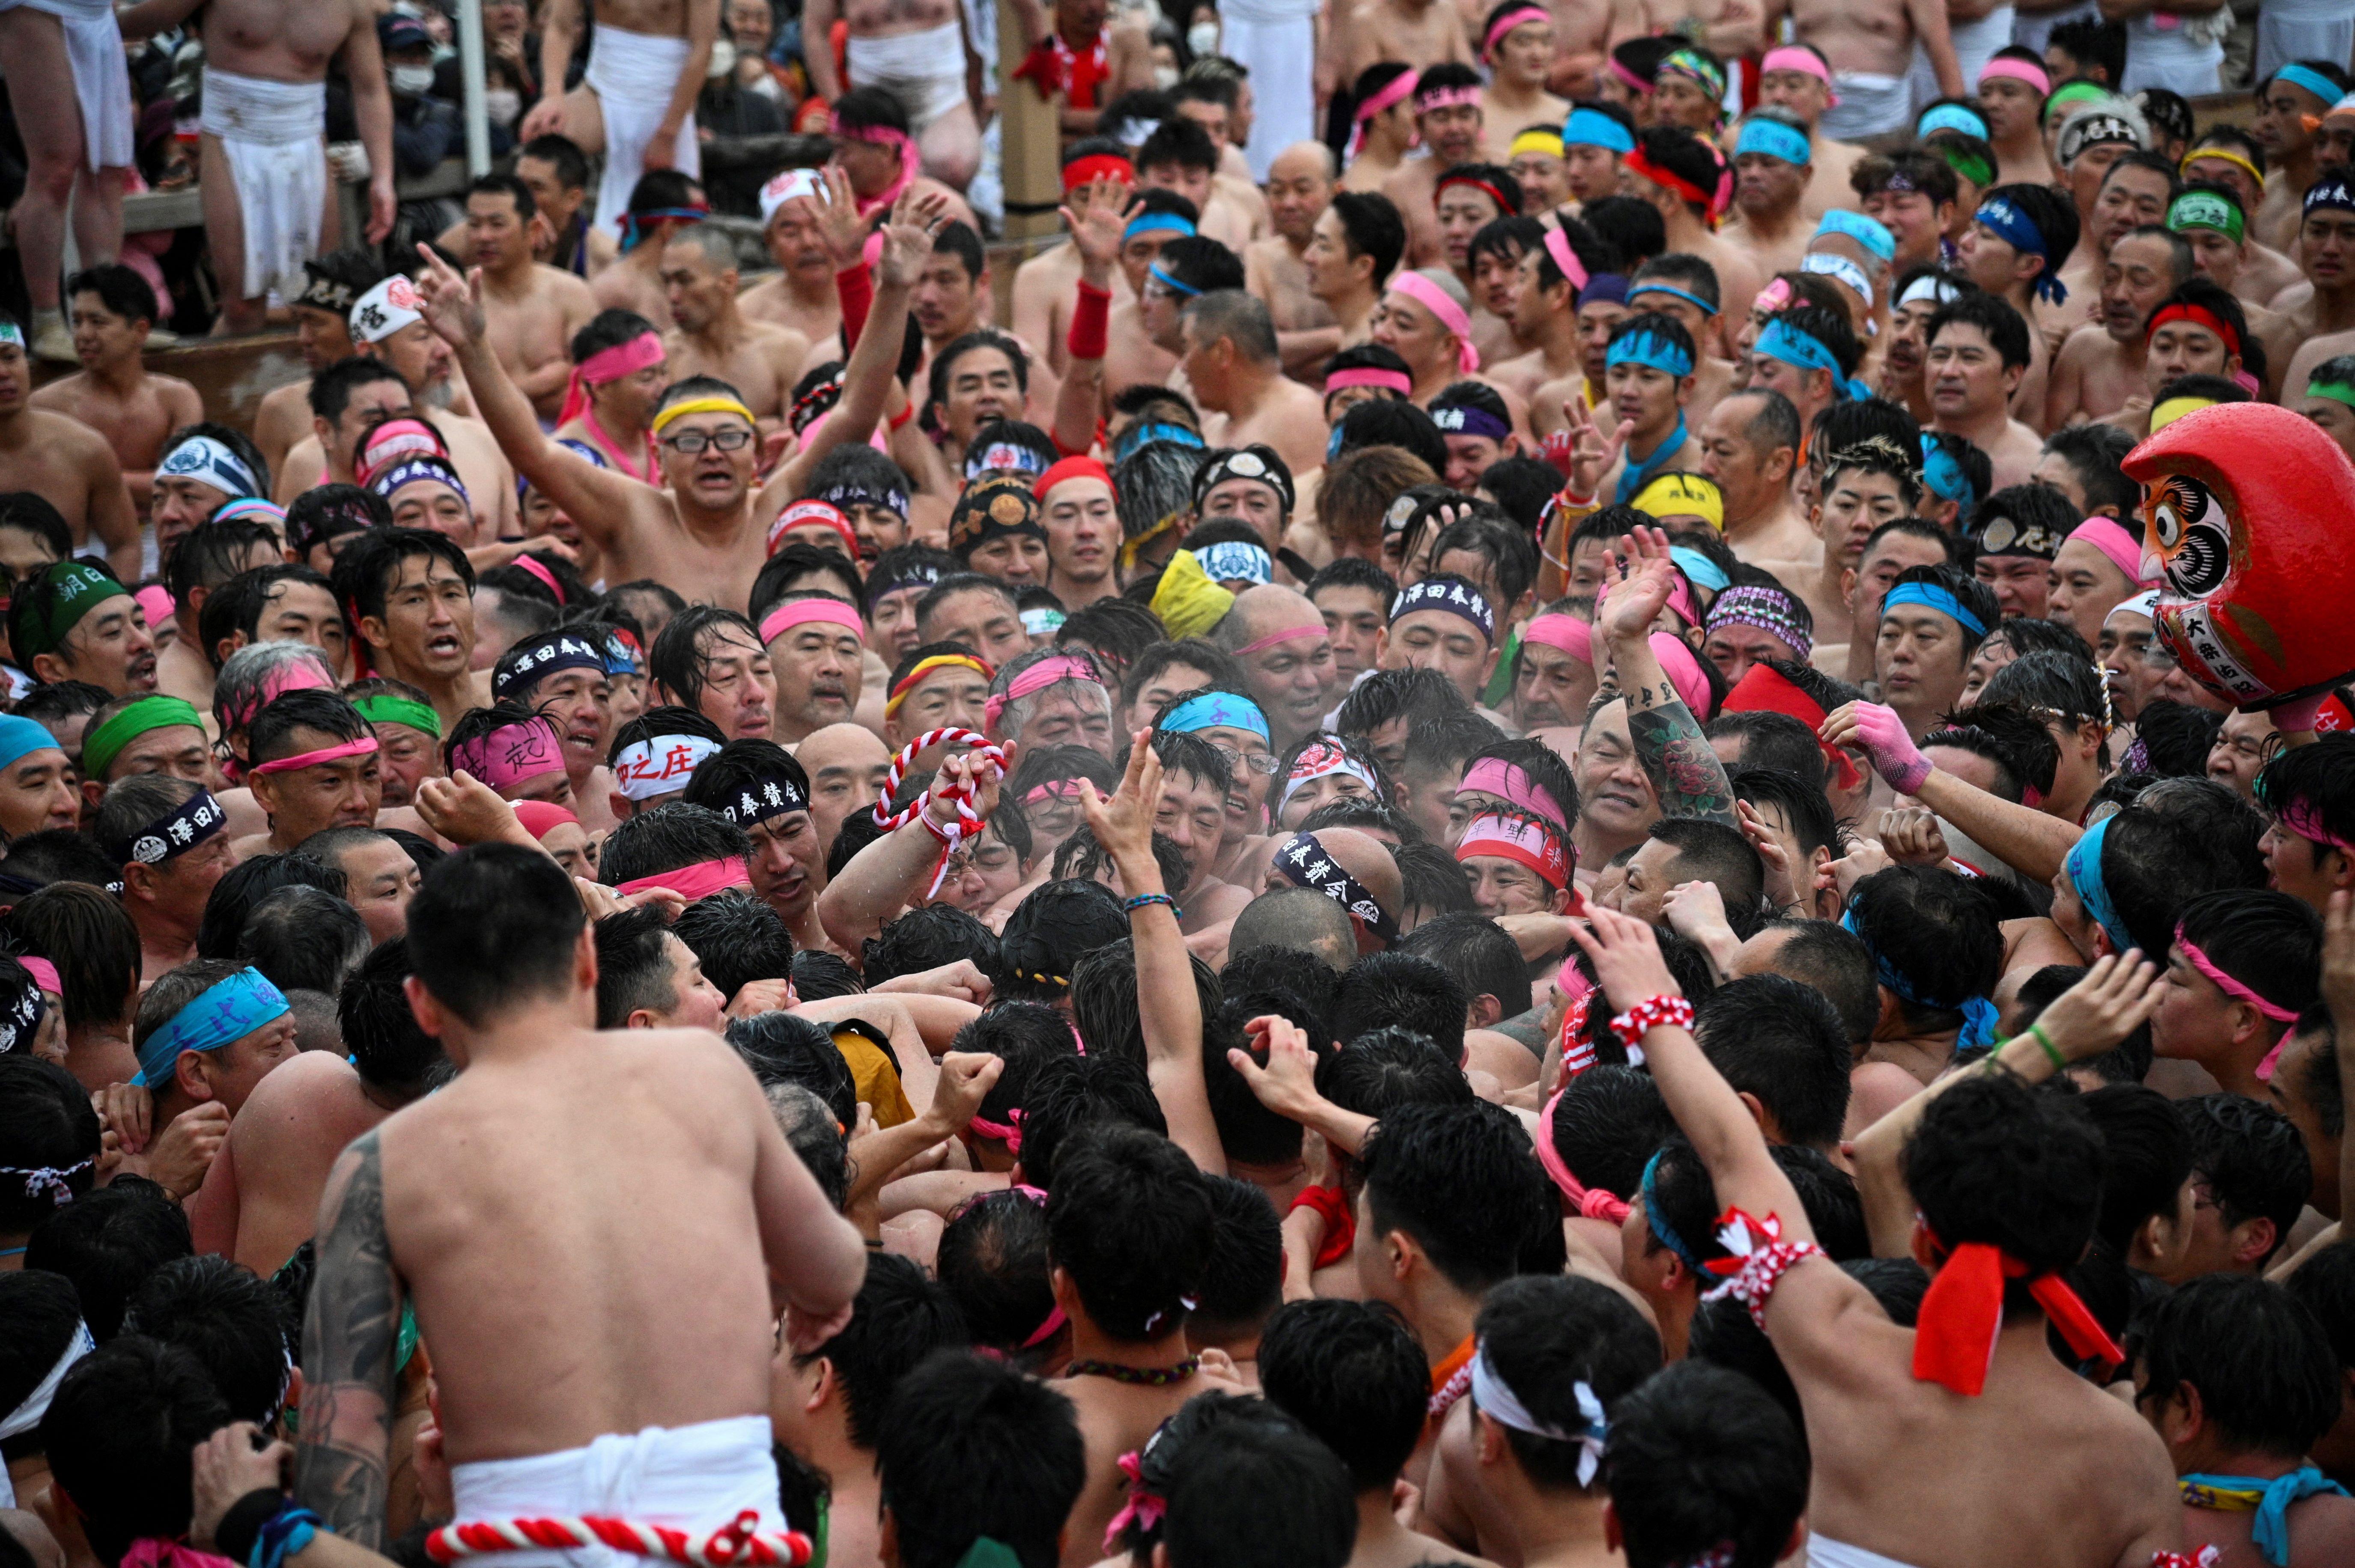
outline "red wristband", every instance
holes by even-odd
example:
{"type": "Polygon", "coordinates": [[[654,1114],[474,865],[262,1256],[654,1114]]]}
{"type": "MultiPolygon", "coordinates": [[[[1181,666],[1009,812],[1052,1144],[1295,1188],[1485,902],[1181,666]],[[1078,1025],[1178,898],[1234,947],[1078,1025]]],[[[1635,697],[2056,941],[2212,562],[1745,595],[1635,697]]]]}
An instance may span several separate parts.
{"type": "Polygon", "coordinates": [[[1608,1026],[1622,1044],[1631,1050],[1639,1047],[1646,1033],[1655,1027],[1672,1027],[1690,1030],[1694,1019],[1694,1008],[1689,1000],[1680,996],[1660,995],[1647,999],[1612,1019],[1608,1026]]]}
{"type": "Polygon", "coordinates": [[[847,350],[855,348],[871,307],[874,295],[872,277],[864,261],[837,272],[836,283],[843,317],[843,331],[847,350]]]}
{"type": "Polygon", "coordinates": [[[1074,360],[1102,360],[1107,352],[1108,323],[1111,295],[1108,290],[1097,289],[1082,280],[1077,285],[1076,304],[1066,341],[1070,357],[1074,360]]]}
{"type": "Polygon", "coordinates": [[[915,415],[915,406],[911,400],[895,415],[890,417],[888,422],[889,430],[895,432],[901,428],[915,415]]]}

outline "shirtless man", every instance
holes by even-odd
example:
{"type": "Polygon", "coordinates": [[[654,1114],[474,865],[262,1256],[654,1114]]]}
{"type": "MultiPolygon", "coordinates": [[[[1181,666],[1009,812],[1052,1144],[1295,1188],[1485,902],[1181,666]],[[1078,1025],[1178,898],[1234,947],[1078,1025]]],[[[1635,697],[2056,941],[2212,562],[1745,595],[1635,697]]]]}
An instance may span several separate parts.
{"type": "MultiPolygon", "coordinates": [[[[699,144],[693,113],[719,26],[719,0],[592,0],[593,32],[587,72],[581,85],[568,94],[550,90],[524,119],[517,134],[526,141],[551,132],[565,135],[586,151],[602,150],[605,159],[592,228],[608,230],[623,217],[642,174],[667,169],[699,177],[699,144]]],[[[581,0],[551,0],[541,15],[540,60],[570,61],[577,51],[581,11],[581,0]]]]}
{"type": "Polygon", "coordinates": [[[1412,93],[1419,78],[1414,70],[1395,61],[1376,63],[1355,79],[1354,130],[1340,185],[1346,190],[1376,194],[1400,168],[1419,140],[1412,93]]]}
{"type": "MultiPolygon", "coordinates": [[[[581,463],[547,436],[485,342],[479,286],[430,255],[425,305],[433,331],[455,351],[501,447],[527,477],[598,545],[613,579],[653,578],[687,598],[733,607],[744,605],[767,551],[753,516],[752,479],[758,453],[751,414],[722,382],[676,382],[650,428],[659,445],[665,489],[581,463]]],[[[842,399],[812,444],[781,468],[772,483],[788,496],[818,458],[844,439],[865,439],[880,417],[899,346],[888,333],[863,334],[846,372],[842,399]]],[[[874,306],[875,320],[897,320],[942,218],[937,196],[917,203],[904,197],[886,236],[874,306]]]]}
{"type": "Polygon", "coordinates": [[[924,171],[960,191],[966,187],[979,166],[981,128],[968,93],[968,67],[976,62],[966,45],[958,0],[815,0],[804,10],[803,25],[812,37],[826,37],[837,15],[846,22],[848,81],[840,80],[830,47],[805,52],[813,90],[829,102],[851,87],[883,90],[898,100],[911,124],[924,171]]]}
{"type": "Polygon", "coordinates": [[[1680,127],[1649,127],[1640,134],[1638,151],[1654,173],[1646,176],[1630,170],[1627,193],[1649,203],[1660,214],[1666,233],[1666,252],[1697,256],[1710,264],[1718,275],[1720,320],[1743,321],[1764,279],[1759,264],[1736,245],[1709,228],[1710,207],[1724,170],[1724,159],[1713,145],[1680,127]]]}
{"type": "Polygon", "coordinates": [[[1334,312],[1317,296],[1303,258],[1337,187],[1331,151],[1319,143],[1302,143],[1284,150],[1270,163],[1267,191],[1273,236],[1254,241],[1244,251],[1246,289],[1267,303],[1275,325],[1285,371],[1309,383],[1320,380],[1325,360],[1345,345],[1334,312]]]}
{"type": "Polygon", "coordinates": [[[1199,407],[1226,418],[1218,443],[1237,448],[1261,443],[1274,448],[1296,479],[1322,467],[1327,437],[1319,394],[1284,375],[1272,319],[1264,302],[1242,291],[1221,290],[1189,302],[1181,314],[1184,350],[1180,362],[1199,407]]]}
{"type": "Polygon", "coordinates": [[[1769,50],[1760,67],[1758,105],[1781,109],[1796,115],[1808,132],[1810,165],[1816,172],[1801,193],[1799,211],[1811,221],[1831,208],[1854,205],[1848,179],[1863,151],[1847,143],[1829,140],[1821,131],[1821,121],[1833,95],[1830,68],[1819,51],[1806,44],[1790,44],[1769,50]]]}
{"type": "MultiPolygon", "coordinates": [[[[328,62],[339,59],[370,170],[367,241],[378,245],[390,230],[396,212],[391,96],[377,33],[377,6],[361,0],[216,0],[205,5],[200,26],[204,54],[200,178],[208,251],[219,283],[221,319],[216,333],[246,334],[262,327],[266,293],[274,287],[289,298],[302,291],[302,261],[330,245],[333,205],[322,142],[328,62]]],[[[148,0],[118,15],[123,37],[133,41],[180,26],[197,10],[199,0],[148,0]]]]}
{"type": "Polygon", "coordinates": [[[147,373],[141,357],[153,322],[154,298],[149,283],[131,268],[113,263],[87,270],[69,281],[67,301],[80,371],[42,387],[31,399],[32,407],[61,413],[99,432],[115,452],[134,511],[145,514],[155,469],[169,433],[204,418],[202,400],[192,384],[175,377],[147,373]]]}
{"type": "Polygon", "coordinates": [[[1993,467],[1993,485],[1998,490],[2030,480],[2041,457],[2041,440],[2033,430],[2009,415],[2010,398],[2030,364],[2030,330],[2025,320],[2003,300],[1983,293],[1966,294],[1942,308],[1929,322],[1924,377],[1934,417],[1931,429],[1960,434],[1987,454],[1993,467]]]}
{"type": "Polygon", "coordinates": [[[483,275],[485,315],[491,345],[512,379],[543,419],[554,418],[561,408],[572,368],[567,348],[574,335],[596,315],[598,306],[588,284],[567,272],[532,260],[536,241],[546,226],[529,189],[514,175],[489,174],[475,179],[466,197],[468,253],[483,275]]]}
{"type": "MultiPolygon", "coordinates": [[[[420,315],[418,291],[406,276],[395,276],[369,290],[354,306],[349,319],[352,335],[361,352],[391,367],[408,386],[412,406],[441,432],[474,507],[483,538],[501,539],[518,536],[514,472],[482,421],[456,411],[451,355],[420,315]]],[[[356,483],[351,467],[354,449],[327,452],[315,433],[294,444],[276,478],[275,498],[283,506],[302,492],[323,483],[356,483]]]]}
{"type": "Polygon", "coordinates": [[[73,417],[32,406],[32,368],[22,325],[11,317],[0,313],[0,490],[36,492],[56,507],[69,526],[77,553],[88,553],[93,537],[103,548],[109,563],[126,582],[138,580],[142,562],[142,536],[119,461],[105,437],[73,417]]]}
{"type": "Polygon", "coordinates": [[[1515,337],[1533,344],[1529,353],[1487,368],[1490,377],[1529,400],[1533,429],[1541,435],[1560,427],[1559,411],[1563,401],[1579,397],[1583,376],[1583,351],[1577,316],[1578,274],[1562,271],[1561,256],[1577,261],[1564,235],[1550,230],[1547,241],[1522,253],[1511,323],[1515,337]]]}
{"type": "Polygon", "coordinates": [[[619,255],[614,264],[599,272],[590,285],[601,308],[631,310],[658,325],[668,322],[659,267],[668,238],[680,229],[699,223],[708,211],[704,192],[695,181],[675,170],[649,170],[631,192],[619,255]]]}
{"type": "Polygon", "coordinates": [[[1811,139],[1796,114],[1769,107],[1757,112],[1743,123],[1733,152],[1735,219],[1723,229],[1724,239],[1749,247],[1762,276],[1797,268],[1815,231],[1815,219],[1806,212],[1806,197],[1815,182],[1811,139]]]}
{"type": "Polygon", "coordinates": [[[1723,539],[1738,558],[1750,564],[1784,563],[1813,567],[1820,559],[1824,545],[1793,501],[1790,487],[1801,432],[1796,409],[1777,391],[1755,389],[1732,393],[1710,410],[1700,429],[1698,471],[1717,484],[1724,503],[1723,539]]]}
{"type": "Polygon", "coordinates": [[[2320,173],[2315,135],[2320,121],[2345,93],[2341,85],[2307,65],[2296,62],[2279,68],[2256,89],[2256,112],[2249,123],[2249,133],[2266,156],[2273,176],[2266,182],[2263,201],[2254,219],[2257,238],[2277,251],[2287,251],[2298,236],[2303,221],[2303,197],[2320,173]]]}
{"type": "MultiPolygon", "coordinates": [[[[356,354],[346,322],[353,304],[380,279],[381,269],[370,252],[347,250],[305,260],[304,290],[290,301],[303,361],[311,377],[356,354]]],[[[290,451],[312,427],[307,379],[298,379],[266,392],[255,414],[252,436],[272,474],[282,472],[290,451]]]]}
{"type": "Polygon", "coordinates": [[[1989,132],[1989,144],[1998,159],[1998,184],[2051,186],[2058,184],[2058,171],[2051,161],[2039,114],[2052,85],[2046,69],[2029,48],[1999,49],[1980,71],[1977,86],[1979,109],[1989,132]]]}
{"type": "MultiPolygon", "coordinates": [[[[1137,204],[1127,209],[1115,254],[1121,281],[1129,290],[1126,300],[1114,296],[1109,309],[1106,347],[1101,368],[1103,404],[1131,384],[1167,384],[1176,368],[1175,354],[1155,342],[1142,317],[1144,292],[1151,271],[1169,241],[1194,233],[1194,205],[1185,197],[1166,190],[1146,190],[1137,204]]],[[[1071,368],[1075,359],[1066,364],[1064,401],[1072,400],[1071,368]]],[[[1086,210],[1092,213],[1095,199],[1111,205],[1110,194],[1092,200],[1086,210]]],[[[1168,308],[1174,316],[1176,295],[1171,290],[1168,308]]],[[[1082,274],[1085,275],[1087,256],[1081,251],[1082,274]]],[[[1071,250],[1080,251],[1076,227],[1071,250]]],[[[1067,226],[1082,210],[1073,207],[1067,226]]]]}
{"type": "Polygon", "coordinates": [[[1380,187],[1407,222],[1410,236],[1408,265],[1432,265],[1444,258],[1444,247],[1436,215],[1436,182],[1442,172],[1462,164],[1477,161],[1485,136],[1479,79],[1470,67],[1450,63],[1423,70],[1413,94],[1416,123],[1423,144],[1431,150],[1428,158],[1408,160],[1380,187]]]}
{"type": "Polygon", "coordinates": [[[2147,226],[2132,229],[2112,246],[2103,272],[2097,324],[2077,329],[2066,341],[2052,365],[2043,429],[2057,430],[2069,423],[2108,417],[2145,392],[2144,363],[2147,345],[2144,325],[2153,309],[2194,272],[2189,243],[2161,228],[2147,226]]]}
{"type": "Polygon", "coordinates": [[[790,328],[751,318],[739,307],[734,245],[726,232],[708,225],[685,228],[671,237],[663,253],[663,276],[670,315],[677,326],[665,337],[670,379],[706,375],[734,385],[765,435],[783,427],[797,368],[810,349],[810,340],[790,328]]]}
{"type": "Polygon", "coordinates": [[[1771,37],[1785,16],[1791,20],[1796,40],[1815,48],[1832,70],[1831,87],[1841,101],[1827,107],[1817,123],[1823,136],[1836,141],[1855,142],[1905,133],[1913,124],[1910,75],[1917,43],[1927,54],[1941,97],[1962,97],[1966,83],[1957,62],[1944,0],[1873,0],[1860,5],[1846,0],[1765,0],[1764,26],[1771,37]]]}
{"type": "MultiPolygon", "coordinates": [[[[1016,272],[1013,286],[1013,331],[1020,340],[1039,346],[1059,377],[1069,370],[1068,331],[1082,261],[1074,246],[1064,242],[1022,262],[1016,272]]],[[[1061,177],[1064,204],[1073,213],[1082,213],[1091,189],[1098,180],[1110,180],[1122,188],[1111,193],[1124,208],[1136,180],[1134,167],[1119,143],[1102,138],[1083,138],[1064,151],[1061,177]]],[[[1108,286],[1114,292],[1116,304],[1134,301],[1125,272],[1116,270],[1108,286]]]]}
{"type": "Polygon", "coordinates": [[[1108,0],[1055,0],[1049,17],[1052,27],[1038,39],[1013,75],[1029,77],[1040,97],[1057,105],[1060,127],[1066,137],[1086,137],[1098,133],[1100,111],[1124,93],[1154,88],[1153,64],[1144,29],[1133,27],[1108,27],[1108,0]]]}
{"type": "MultiPolygon", "coordinates": [[[[924,339],[923,356],[911,384],[924,384],[933,358],[957,340],[979,330],[1009,336],[992,327],[988,318],[994,293],[986,251],[979,234],[966,224],[952,221],[941,233],[911,297],[911,313],[924,339]]],[[[1018,417],[1042,428],[1051,424],[1060,381],[1036,344],[1017,340],[1028,363],[1028,383],[1018,417]]],[[[837,257],[855,253],[865,242],[865,228],[863,224],[837,229],[831,240],[837,257]]]]}
{"type": "Polygon", "coordinates": [[[2355,182],[2343,177],[2324,177],[2305,192],[2302,221],[2297,230],[2298,249],[2307,281],[2284,292],[2275,301],[2279,314],[2287,320],[2285,342],[2307,345],[2296,357],[2307,361],[2305,368],[2348,349],[2339,338],[2355,329],[2355,182]]]}
{"type": "MultiPolygon", "coordinates": [[[[2075,246],[2079,229],[2073,203],[2047,185],[1997,186],[1987,192],[1957,243],[1958,260],[1969,282],[2004,300],[2035,327],[2041,304],[2065,304],[2066,289],[2057,276],[2061,261],[2075,246]]],[[[2013,400],[2013,413],[2033,421],[2043,417],[2053,348],[2043,330],[2030,330],[2030,367],[2013,400]]],[[[1906,290],[1914,304],[1939,289],[1939,280],[1918,278],[1906,290]]],[[[1892,311],[1911,308],[1904,298],[1893,303],[1892,311]]]]}
{"type": "Polygon", "coordinates": [[[1571,103],[1545,90],[1555,55],[1555,25],[1550,14],[1535,4],[1514,0],[1514,4],[1494,5],[1483,28],[1480,56],[1490,69],[1490,79],[1482,97],[1487,162],[1505,163],[1511,141],[1521,129],[1545,123],[1558,128],[1570,112],[1571,103]]]}
{"type": "MultiPolygon", "coordinates": [[[[427,879],[411,907],[408,1000],[421,1027],[468,1071],[365,1135],[340,1157],[322,1201],[316,1273],[305,1329],[305,1408],[295,1490],[344,1539],[383,1546],[399,1328],[404,1303],[436,1347],[437,1409],[457,1508],[467,1515],[595,1510],[685,1528],[754,1509],[763,1531],[783,1530],[768,1419],[769,1364],[782,1307],[786,1343],[808,1350],[843,1327],[864,1271],[864,1249],[784,1143],[762,1091],[731,1050],[705,1029],[595,1032],[595,938],[568,877],[535,845],[487,844],[453,855],[427,879]],[[624,1167],[642,1172],[630,1205],[588,1198],[582,1172],[624,1167]],[[552,1204],[545,1176],[559,1168],[581,1201],[552,1204]],[[689,1269],[698,1283],[686,1295],[653,1283],[689,1269]],[[583,1491],[590,1476],[631,1477],[609,1490],[583,1491]],[[599,1064],[593,1073],[556,1072],[559,1062],[599,1064]],[[644,1269],[613,1270],[618,1256],[640,1260],[644,1269]],[[591,1322],[617,1335],[581,1337],[591,1322]]],[[[425,788],[457,798],[466,786],[435,781],[425,788]]]]}
{"type": "Polygon", "coordinates": [[[1355,0],[1347,12],[1347,27],[1337,18],[1328,27],[1319,57],[1317,83],[1320,99],[1359,79],[1360,72],[1381,61],[1399,61],[1420,72],[1446,62],[1469,68],[1480,59],[1468,36],[1470,22],[1463,6],[1432,0],[1355,0]]]}
{"type": "Polygon", "coordinates": [[[747,319],[794,330],[812,345],[837,332],[841,319],[833,266],[820,224],[810,219],[804,208],[785,199],[790,193],[824,188],[824,179],[813,171],[788,169],[769,182],[761,194],[764,243],[778,270],[743,291],[737,304],[747,319]]]}
{"type": "Polygon", "coordinates": [[[2222,125],[2211,127],[2184,158],[2180,170],[2187,183],[2211,182],[2225,184],[2237,193],[2243,214],[2248,216],[2245,264],[2234,285],[2245,302],[2265,306],[2276,295],[2299,281],[2301,274],[2296,262],[2264,241],[2253,220],[2263,206],[2268,185],[2252,159],[2264,154],[2234,126],[2222,125]]]}

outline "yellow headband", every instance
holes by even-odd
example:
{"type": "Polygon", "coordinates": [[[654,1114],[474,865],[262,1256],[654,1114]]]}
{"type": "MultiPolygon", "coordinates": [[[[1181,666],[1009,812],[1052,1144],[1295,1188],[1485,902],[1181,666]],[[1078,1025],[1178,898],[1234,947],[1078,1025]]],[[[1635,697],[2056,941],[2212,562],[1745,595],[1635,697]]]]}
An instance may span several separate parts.
{"type": "Polygon", "coordinates": [[[930,656],[919,662],[903,679],[894,686],[884,707],[884,715],[887,719],[893,716],[911,691],[931,673],[945,667],[964,667],[981,675],[985,680],[994,678],[994,673],[987,665],[976,657],[963,654],[943,654],[930,656]]]}
{"type": "Polygon", "coordinates": [[[757,430],[757,421],[749,409],[735,398],[708,397],[683,400],[665,408],[653,418],[650,432],[658,438],[666,426],[682,417],[705,412],[724,412],[739,416],[757,430]]]}
{"type": "Polygon", "coordinates": [[[2149,421],[2149,433],[2155,435],[2169,424],[2187,414],[2215,404],[2216,399],[2194,396],[2182,396],[2161,402],[2152,411],[2149,421]]]}
{"type": "Polygon", "coordinates": [[[2191,163],[2201,160],[2223,161],[2245,172],[2261,193],[2265,187],[2265,177],[2247,157],[2228,149],[2216,147],[2200,147],[2188,152],[2179,165],[2179,171],[2187,173],[2191,163]]]}
{"type": "Polygon", "coordinates": [[[1556,158],[1563,157],[1563,141],[1559,132],[1541,129],[1532,129],[1519,133],[1510,144],[1508,156],[1518,155],[1526,152],[1539,152],[1556,158]]]}
{"type": "Polygon", "coordinates": [[[1156,588],[1150,608],[1160,618],[1172,640],[1207,634],[1233,607],[1234,594],[1209,579],[1193,552],[1181,549],[1172,557],[1156,588]]]}
{"type": "Polygon", "coordinates": [[[1721,533],[1723,528],[1723,505],[1721,493],[1716,485],[1702,475],[1677,473],[1657,477],[1634,498],[1633,507],[1656,517],[1686,515],[1700,516],[1721,533]]]}

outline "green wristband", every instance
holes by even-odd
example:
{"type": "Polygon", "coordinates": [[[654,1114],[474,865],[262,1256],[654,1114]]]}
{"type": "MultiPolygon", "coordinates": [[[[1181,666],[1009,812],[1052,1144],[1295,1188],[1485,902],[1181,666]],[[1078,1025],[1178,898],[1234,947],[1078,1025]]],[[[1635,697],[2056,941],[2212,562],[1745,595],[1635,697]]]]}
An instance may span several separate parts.
{"type": "Polygon", "coordinates": [[[2037,1041],[2051,1063],[2056,1072],[2065,1072],[2069,1064],[2068,1061],[2050,1039],[2039,1022],[2030,1024],[2028,1031],[2037,1041]]]}

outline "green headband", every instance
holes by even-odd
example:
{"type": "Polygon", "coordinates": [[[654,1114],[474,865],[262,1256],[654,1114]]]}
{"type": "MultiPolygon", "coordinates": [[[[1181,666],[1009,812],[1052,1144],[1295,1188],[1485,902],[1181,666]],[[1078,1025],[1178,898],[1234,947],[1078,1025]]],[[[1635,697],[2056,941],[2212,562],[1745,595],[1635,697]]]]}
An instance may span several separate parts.
{"type": "Polygon", "coordinates": [[[357,699],[353,705],[369,721],[402,724],[440,740],[442,732],[438,713],[429,704],[390,694],[376,694],[357,699]]]}
{"type": "Polygon", "coordinates": [[[2341,382],[2327,382],[2310,379],[2304,396],[2337,400],[2355,409],[2355,384],[2341,382]]]}
{"type": "Polygon", "coordinates": [[[1997,170],[1987,160],[1957,144],[1947,143],[1933,144],[1931,149],[1938,154],[1952,170],[1983,190],[1994,185],[1997,170]]]}
{"type": "Polygon", "coordinates": [[[2210,191],[2189,191],[2176,197],[2167,213],[2166,226],[2171,232],[2195,228],[2203,228],[2224,233],[2236,244],[2243,242],[2244,231],[2244,216],[2233,204],[2210,191]]]}
{"type": "Polygon", "coordinates": [[[160,694],[144,697],[126,706],[85,737],[82,746],[82,764],[85,776],[103,780],[111,765],[131,741],[144,733],[166,727],[189,726],[203,731],[203,721],[196,707],[182,699],[160,694]]]}
{"type": "Polygon", "coordinates": [[[28,661],[38,654],[57,652],[74,625],[100,604],[115,596],[130,597],[130,590],[116,579],[83,561],[69,560],[55,563],[17,589],[17,599],[40,595],[24,619],[13,650],[18,661],[28,661]]]}

